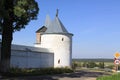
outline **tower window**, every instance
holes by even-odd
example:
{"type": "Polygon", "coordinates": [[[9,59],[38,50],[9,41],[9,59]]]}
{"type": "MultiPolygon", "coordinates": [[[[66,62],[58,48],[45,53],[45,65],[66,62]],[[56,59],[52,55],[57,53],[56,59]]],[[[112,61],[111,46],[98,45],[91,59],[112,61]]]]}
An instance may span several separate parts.
{"type": "Polygon", "coordinates": [[[60,58],[58,61],[58,64],[60,64],[60,58]]]}
{"type": "Polygon", "coordinates": [[[64,39],[65,38],[62,38],[62,42],[64,39]]]}

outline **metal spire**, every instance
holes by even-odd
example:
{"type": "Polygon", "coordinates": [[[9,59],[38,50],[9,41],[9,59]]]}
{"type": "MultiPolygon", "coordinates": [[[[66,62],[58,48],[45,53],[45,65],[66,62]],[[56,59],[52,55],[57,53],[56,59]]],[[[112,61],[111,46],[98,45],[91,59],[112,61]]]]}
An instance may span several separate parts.
{"type": "Polygon", "coordinates": [[[58,12],[59,10],[57,8],[56,13],[56,17],[58,17],[58,12]]]}

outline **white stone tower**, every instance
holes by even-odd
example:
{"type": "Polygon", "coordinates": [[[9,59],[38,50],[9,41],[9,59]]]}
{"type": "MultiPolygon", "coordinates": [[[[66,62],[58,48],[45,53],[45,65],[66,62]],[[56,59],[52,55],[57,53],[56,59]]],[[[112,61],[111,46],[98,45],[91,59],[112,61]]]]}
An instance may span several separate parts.
{"type": "Polygon", "coordinates": [[[71,67],[72,59],[72,38],[73,34],[69,33],[65,28],[64,26],[61,22],[58,17],[58,10],[55,17],[55,18],[52,22],[47,14],[46,18],[45,25],[36,31],[36,38],[37,36],[36,40],[37,44],[36,42],[35,47],[39,47],[46,48],[49,50],[50,49],[52,49],[54,53],[54,67],[71,67]]]}

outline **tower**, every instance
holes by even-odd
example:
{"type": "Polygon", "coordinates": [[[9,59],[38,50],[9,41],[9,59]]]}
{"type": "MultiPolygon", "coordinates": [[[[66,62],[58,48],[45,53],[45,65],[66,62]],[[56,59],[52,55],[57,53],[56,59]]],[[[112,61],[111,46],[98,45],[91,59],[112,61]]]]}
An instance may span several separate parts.
{"type": "Polygon", "coordinates": [[[47,14],[46,18],[45,25],[41,27],[41,28],[36,31],[36,36],[37,36],[36,40],[37,44],[36,42],[35,47],[39,47],[46,48],[49,50],[50,49],[52,49],[54,53],[54,67],[71,67],[72,59],[72,38],[73,34],[69,33],[64,26],[58,17],[58,9],[54,20],[52,22],[47,14]]]}

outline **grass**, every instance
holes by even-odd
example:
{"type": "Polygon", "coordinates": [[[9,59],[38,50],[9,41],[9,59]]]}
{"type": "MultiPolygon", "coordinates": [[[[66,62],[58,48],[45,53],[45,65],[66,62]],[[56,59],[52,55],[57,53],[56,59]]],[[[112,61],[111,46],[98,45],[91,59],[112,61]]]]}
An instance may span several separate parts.
{"type": "Polygon", "coordinates": [[[118,74],[114,74],[110,76],[105,76],[99,77],[95,80],[120,80],[120,73],[116,73],[118,74]]]}

